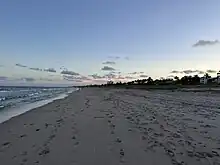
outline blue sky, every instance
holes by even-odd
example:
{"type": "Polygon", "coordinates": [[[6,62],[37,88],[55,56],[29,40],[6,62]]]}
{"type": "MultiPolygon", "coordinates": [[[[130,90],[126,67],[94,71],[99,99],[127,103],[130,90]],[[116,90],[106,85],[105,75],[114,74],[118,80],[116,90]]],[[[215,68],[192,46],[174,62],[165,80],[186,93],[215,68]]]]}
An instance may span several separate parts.
{"type": "Polygon", "coordinates": [[[219,41],[220,37],[220,22],[219,18],[220,14],[220,0],[187,0],[183,1],[169,0],[89,0],[40,0],[36,1],[32,0],[4,0],[0,2],[0,18],[1,22],[0,31],[0,84],[65,84],[75,84],[98,83],[102,82],[112,77],[116,80],[126,80],[131,77],[138,78],[142,75],[146,75],[156,78],[169,76],[173,70],[179,71],[179,76],[182,76],[184,70],[196,70],[205,71],[208,69],[219,71],[220,47],[219,41]],[[112,68],[104,71],[102,69],[105,65],[112,68]],[[107,61],[114,62],[116,64],[102,64],[107,61]],[[53,68],[57,72],[50,72],[47,68],[53,68]],[[61,74],[62,70],[67,71],[71,74],[61,74]],[[22,67],[15,64],[20,64],[27,67],[22,67]],[[34,70],[29,68],[40,68],[34,70]],[[140,72],[135,74],[129,73],[140,72]]]}

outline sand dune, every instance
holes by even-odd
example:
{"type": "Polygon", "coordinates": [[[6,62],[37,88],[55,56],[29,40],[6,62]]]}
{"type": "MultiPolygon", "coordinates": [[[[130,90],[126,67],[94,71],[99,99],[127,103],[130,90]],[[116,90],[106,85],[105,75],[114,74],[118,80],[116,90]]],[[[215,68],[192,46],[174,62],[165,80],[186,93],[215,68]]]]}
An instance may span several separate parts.
{"type": "Polygon", "coordinates": [[[133,165],[143,165],[143,164],[156,165],[219,165],[220,159],[220,98],[217,93],[199,92],[200,93],[192,92],[151,91],[120,89],[95,89],[90,88],[75,92],[66,98],[35,109],[12,119],[4,123],[0,124],[0,165],[33,165],[33,164],[46,165],[50,164],[57,165],[116,165],[120,164],[133,165]]]}

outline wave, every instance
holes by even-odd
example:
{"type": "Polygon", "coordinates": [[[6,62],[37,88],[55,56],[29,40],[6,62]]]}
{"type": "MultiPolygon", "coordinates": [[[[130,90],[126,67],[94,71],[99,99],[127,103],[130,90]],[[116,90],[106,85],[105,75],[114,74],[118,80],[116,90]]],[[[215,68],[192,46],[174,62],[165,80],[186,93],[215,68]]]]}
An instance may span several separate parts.
{"type": "Polygon", "coordinates": [[[61,94],[66,93],[67,93],[73,88],[38,88],[40,87],[34,88],[27,87],[25,88],[18,88],[14,87],[10,88],[6,87],[8,88],[0,88],[0,110],[10,107],[15,107],[15,106],[27,103],[31,103],[39,101],[56,97],[61,94]]]}

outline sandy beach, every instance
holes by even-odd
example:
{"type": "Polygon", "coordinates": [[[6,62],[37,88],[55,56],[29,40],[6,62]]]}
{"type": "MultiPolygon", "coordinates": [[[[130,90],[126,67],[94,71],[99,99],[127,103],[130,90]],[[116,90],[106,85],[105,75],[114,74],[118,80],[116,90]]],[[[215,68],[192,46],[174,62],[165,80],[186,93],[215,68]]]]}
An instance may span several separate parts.
{"type": "Polygon", "coordinates": [[[121,89],[109,89],[89,88],[74,92],[64,99],[58,100],[20,115],[0,124],[0,164],[3,165],[76,165],[118,165],[120,164],[133,165],[220,165],[220,96],[218,93],[202,92],[161,91],[157,90],[153,91],[121,89]]]}

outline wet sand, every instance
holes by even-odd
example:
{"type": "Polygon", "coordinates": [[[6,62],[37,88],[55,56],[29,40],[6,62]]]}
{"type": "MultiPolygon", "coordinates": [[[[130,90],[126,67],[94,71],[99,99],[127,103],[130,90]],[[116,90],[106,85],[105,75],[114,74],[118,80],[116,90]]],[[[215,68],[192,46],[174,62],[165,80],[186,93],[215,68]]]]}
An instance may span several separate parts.
{"type": "Polygon", "coordinates": [[[145,164],[154,165],[220,165],[220,96],[218,93],[202,92],[191,92],[153,91],[118,89],[101,89],[91,88],[74,92],[68,97],[64,99],[55,101],[42,107],[33,110],[0,124],[0,165],[46,165],[50,164],[57,165],[116,165],[120,164],[133,165],[145,164]]]}

